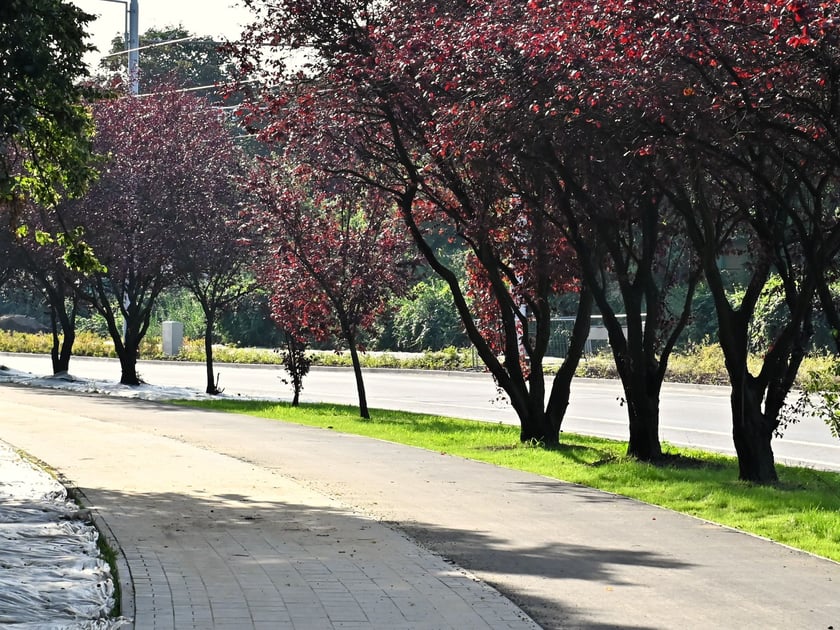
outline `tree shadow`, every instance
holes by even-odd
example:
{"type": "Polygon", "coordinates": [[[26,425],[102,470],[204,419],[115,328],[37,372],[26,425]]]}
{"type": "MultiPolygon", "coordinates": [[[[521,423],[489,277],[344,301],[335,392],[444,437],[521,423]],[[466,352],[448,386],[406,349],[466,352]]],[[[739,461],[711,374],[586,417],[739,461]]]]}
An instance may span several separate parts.
{"type": "MultiPolygon", "coordinates": [[[[141,599],[148,596],[146,590],[157,571],[163,571],[162,585],[202,583],[202,573],[215,573],[215,593],[229,604],[232,598],[256,598],[255,607],[281,602],[287,597],[318,597],[319,588],[335,589],[335,582],[324,568],[340,566],[350,585],[360,578],[396,575],[385,561],[395,548],[391,538],[400,530],[428,549],[465,569],[487,575],[501,573],[564,580],[604,581],[616,586],[629,585],[613,571],[618,565],[680,569],[690,566],[659,554],[628,549],[601,549],[593,545],[557,544],[511,549],[504,541],[479,532],[444,528],[431,523],[389,524],[381,531],[374,520],[340,508],[249,497],[247,490],[214,494],[210,488],[205,496],[163,492],[127,493],[112,489],[80,487],[85,500],[92,505],[119,542],[141,599]],[[247,567],[262,567],[256,573],[247,567]]],[[[599,610],[580,601],[566,599],[562,589],[553,589],[551,596],[494,585],[544,628],[574,627],[596,630],[615,626],[599,622],[599,610]]],[[[435,580],[452,581],[452,574],[431,574],[394,576],[395,583],[435,580]]],[[[156,593],[165,616],[174,605],[156,593]]],[[[649,627],[625,622],[622,627],[642,629],[649,627]]],[[[373,623],[377,611],[365,611],[373,623]]]]}

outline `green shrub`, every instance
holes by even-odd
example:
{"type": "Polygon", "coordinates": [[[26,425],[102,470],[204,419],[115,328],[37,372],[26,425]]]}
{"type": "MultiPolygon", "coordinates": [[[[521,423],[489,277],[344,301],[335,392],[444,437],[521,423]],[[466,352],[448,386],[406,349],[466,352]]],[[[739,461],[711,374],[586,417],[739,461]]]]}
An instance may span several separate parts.
{"type": "Polygon", "coordinates": [[[674,382],[719,385],[728,385],[728,375],[725,369],[723,353],[719,344],[707,343],[690,347],[686,352],[672,354],[669,360],[666,379],[674,382]]]}
{"type": "Polygon", "coordinates": [[[457,344],[468,344],[463,325],[454,307],[451,292],[448,284],[438,278],[419,282],[414,286],[407,297],[401,298],[397,301],[398,309],[393,317],[391,334],[398,348],[413,351],[431,350],[440,351],[457,344]]]}
{"type": "MultiPolygon", "coordinates": [[[[672,382],[717,385],[728,385],[729,381],[725,367],[723,353],[718,343],[707,343],[693,346],[684,352],[673,352],[669,359],[666,380],[672,382]]],[[[612,354],[608,348],[596,354],[583,357],[575,374],[580,377],[617,379],[618,375],[612,354]]],[[[752,355],[747,363],[754,374],[760,367],[760,358],[752,355]]]]}
{"type": "MultiPolygon", "coordinates": [[[[78,356],[101,357],[116,357],[116,353],[111,339],[89,331],[77,332],[73,347],[73,355],[78,356]]],[[[51,341],[46,350],[46,353],[50,351],[51,345],[51,341]]]]}
{"type": "Polygon", "coordinates": [[[576,372],[576,376],[588,378],[601,378],[614,379],[618,378],[617,372],[612,354],[609,347],[596,353],[583,356],[579,363],[576,372]]]}
{"type": "Polygon", "coordinates": [[[805,360],[799,370],[798,379],[801,389],[798,397],[793,403],[785,406],[782,411],[780,433],[790,424],[795,422],[803,416],[817,418],[826,424],[834,437],[840,438],[840,359],[835,355],[822,354],[809,357],[805,360]]]}
{"type": "Polygon", "coordinates": [[[51,335],[42,333],[36,334],[20,333],[2,330],[0,330],[0,350],[7,352],[44,354],[49,353],[52,347],[52,339],[51,335]]]}
{"type": "Polygon", "coordinates": [[[158,338],[162,333],[162,321],[177,321],[182,323],[184,327],[184,336],[197,339],[203,337],[205,324],[205,317],[200,304],[191,293],[184,289],[171,289],[162,293],[155,302],[149,326],[148,334],[158,338]]]}

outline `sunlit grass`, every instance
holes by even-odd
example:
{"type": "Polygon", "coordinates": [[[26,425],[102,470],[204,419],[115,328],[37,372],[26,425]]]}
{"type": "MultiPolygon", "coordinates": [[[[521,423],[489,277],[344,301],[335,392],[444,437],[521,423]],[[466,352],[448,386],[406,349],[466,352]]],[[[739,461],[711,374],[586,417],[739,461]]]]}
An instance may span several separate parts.
{"type": "Polygon", "coordinates": [[[330,404],[312,404],[294,408],[284,402],[216,400],[180,403],[201,408],[246,414],[396,442],[530,472],[623,495],[753,533],[840,562],[840,474],[778,465],[780,481],[776,486],[758,486],[738,481],[737,463],[733,457],[667,446],[669,465],[656,466],[635,461],[625,456],[626,446],[623,442],[564,433],[560,447],[550,448],[519,444],[517,427],[506,425],[395,411],[371,410],[372,420],[359,419],[357,408],[330,404]]]}

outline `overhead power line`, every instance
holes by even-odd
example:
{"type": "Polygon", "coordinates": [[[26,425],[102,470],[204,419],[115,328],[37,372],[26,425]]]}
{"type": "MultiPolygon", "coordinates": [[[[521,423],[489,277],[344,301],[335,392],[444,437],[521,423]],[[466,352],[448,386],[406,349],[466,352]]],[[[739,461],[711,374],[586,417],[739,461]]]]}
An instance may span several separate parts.
{"type": "MultiPolygon", "coordinates": [[[[205,90],[207,89],[217,88],[221,86],[214,84],[206,84],[208,85],[197,86],[186,88],[180,88],[169,90],[139,94],[136,96],[143,97],[170,94],[182,93],[205,90]]],[[[261,81],[257,79],[253,79],[251,80],[241,81],[237,83],[244,84],[257,83],[261,81]]],[[[230,106],[231,109],[237,106],[230,106]]]]}
{"type": "MultiPolygon", "coordinates": [[[[152,48],[199,39],[204,39],[200,36],[194,35],[192,36],[159,42],[142,46],[108,54],[102,56],[103,59],[127,54],[131,52],[140,51],[152,48]]],[[[212,43],[217,44],[217,42],[210,40],[212,43]]]]}

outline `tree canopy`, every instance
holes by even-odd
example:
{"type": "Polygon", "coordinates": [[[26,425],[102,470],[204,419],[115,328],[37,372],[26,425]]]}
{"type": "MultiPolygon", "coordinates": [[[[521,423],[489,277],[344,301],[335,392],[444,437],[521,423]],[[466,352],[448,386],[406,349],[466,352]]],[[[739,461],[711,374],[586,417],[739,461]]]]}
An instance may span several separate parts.
{"type": "Polygon", "coordinates": [[[658,401],[668,355],[688,318],[692,292],[702,270],[716,304],[720,335],[732,383],[733,432],[743,478],[762,482],[776,479],[770,442],[778,424],[778,414],[810,337],[813,302],[831,276],[840,243],[837,218],[838,22],[834,4],[816,0],[639,2],[576,0],[548,2],[414,0],[380,3],[358,0],[318,2],[247,0],[258,16],[238,50],[241,68],[270,83],[243,110],[245,122],[266,142],[311,152],[311,166],[388,193],[397,201],[407,230],[432,269],[448,283],[469,338],[521,417],[523,439],[556,439],[547,426],[541,361],[549,298],[558,291],[550,266],[571,269],[562,260],[572,251],[577,271],[566,271],[566,287],[579,282],[601,310],[625,390],[630,421],[630,454],[658,460],[658,401]],[[755,375],[746,366],[748,327],[771,270],[781,276],[788,318],[755,375]],[[437,255],[431,236],[443,234],[463,244],[481,296],[493,308],[501,337],[487,336],[453,270],[437,255]],[[749,282],[740,305],[731,305],[716,263],[720,254],[740,250],[748,255],[749,282]],[[606,293],[608,286],[617,286],[627,319],[622,327],[606,293]]]}
{"type": "Polygon", "coordinates": [[[94,18],[69,3],[58,0],[5,0],[0,7],[0,203],[8,209],[27,197],[48,205],[54,204],[62,194],[73,195],[81,193],[93,174],[90,151],[91,119],[83,103],[83,89],[78,81],[88,74],[82,57],[90,49],[84,42],[86,25],[94,18]]]}
{"type": "Polygon", "coordinates": [[[407,236],[399,227],[393,200],[377,191],[335,176],[325,176],[305,165],[295,166],[275,158],[261,160],[251,179],[258,202],[254,217],[270,253],[262,265],[262,274],[271,291],[272,317],[285,331],[301,342],[311,337],[321,341],[332,337],[344,344],[350,353],[356,377],[361,417],[370,418],[358,354],[361,333],[371,328],[393,297],[404,293],[411,270],[407,236]]]}
{"type": "MultiPolygon", "coordinates": [[[[220,48],[220,43],[207,36],[197,36],[182,26],[151,27],[139,35],[139,43],[141,48],[145,47],[141,52],[139,84],[142,92],[150,92],[163,83],[180,88],[192,88],[222,84],[230,79],[230,62],[227,55],[220,48]]],[[[125,42],[118,37],[113,39],[110,51],[111,55],[103,60],[100,65],[108,71],[123,75],[127,73],[127,55],[119,54],[125,50],[125,42]]]]}
{"type": "MultiPolygon", "coordinates": [[[[551,330],[549,296],[558,286],[576,287],[574,276],[557,277],[573,267],[565,257],[529,256],[526,252],[563,251],[534,204],[500,173],[496,176],[486,153],[479,157],[470,152],[471,144],[448,141],[438,128],[448,120],[451,109],[437,104],[413,69],[434,63],[436,56],[435,17],[418,2],[386,8],[363,2],[343,2],[304,7],[294,2],[279,3],[244,37],[239,52],[243,69],[256,69],[271,85],[243,109],[245,126],[260,130],[260,139],[286,149],[308,153],[312,167],[373,188],[391,197],[398,206],[405,227],[428,266],[446,282],[469,339],[501,388],[505,390],[522,422],[522,439],[557,442],[568,385],[584,341],[578,333],[566,366],[553,381],[548,408],[542,364],[551,330]],[[440,247],[441,238],[453,240],[481,270],[480,276],[491,289],[491,301],[500,326],[490,330],[483,326],[460,279],[466,274],[452,267],[449,252],[440,247]],[[519,248],[510,246],[519,221],[544,227],[519,248]],[[409,46],[410,34],[429,34],[426,39],[409,46]],[[301,55],[312,63],[302,71],[299,65],[301,55]]],[[[436,76],[445,92],[446,77],[458,72],[458,60],[453,58],[445,76],[436,76]]],[[[589,299],[581,301],[580,321],[589,324],[589,299]]]]}
{"type": "Polygon", "coordinates": [[[152,308],[159,294],[186,272],[202,275],[216,271],[210,260],[204,266],[197,261],[202,257],[212,258],[217,252],[200,249],[214,242],[208,234],[237,211],[236,176],[240,163],[221,113],[195,94],[165,89],[161,94],[145,97],[124,97],[96,102],[94,112],[97,125],[96,150],[109,157],[103,164],[101,176],[85,197],[60,207],[60,216],[69,227],[82,229],[102,266],[90,275],[89,281],[78,284],[84,298],[104,317],[120,360],[123,384],[137,384],[136,362],[140,342],[148,329],[152,308]],[[125,331],[120,330],[120,320],[125,321],[125,331]]]}

